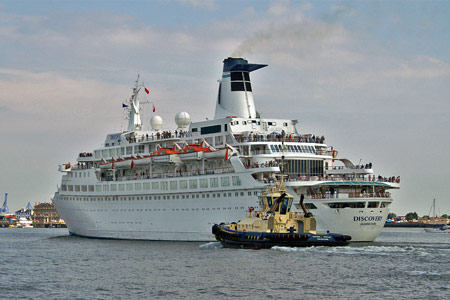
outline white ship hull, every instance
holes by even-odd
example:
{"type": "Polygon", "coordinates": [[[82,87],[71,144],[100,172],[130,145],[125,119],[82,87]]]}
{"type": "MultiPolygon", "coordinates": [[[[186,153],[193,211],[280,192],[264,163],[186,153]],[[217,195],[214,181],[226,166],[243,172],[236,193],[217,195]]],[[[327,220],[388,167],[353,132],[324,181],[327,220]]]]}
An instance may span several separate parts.
{"type": "MultiPolygon", "coordinates": [[[[62,194],[56,192],[53,202],[59,213],[66,223],[70,232],[75,235],[88,237],[122,239],[186,241],[213,241],[214,237],[211,232],[212,225],[224,222],[235,222],[245,217],[250,207],[258,207],[256,193],[262,191],[263,185],[259,184],[255,185],[250,185],[251,177],[243,175],[242,179],[247,187],[253,186],[253,188],[239,189],[198,190],[174,193],[110,193],[86,194],[68,193],[62,194]]],[[[390,208],[347,208],[333,209],[326,204],[338,199],[309,199],[304,202],[314,204],[316,208],[311,210],[317,220],[317,232],[322,233],[340,233],[352,236],[352,242],[367,242],[374,241],[381,231],[384,225],[390,208]]],[[[376,198],[367,198],[363,199],[352,199],[352,201],[374,201],[381,202],[376,198]]],[[[292,210],[300,214],[301,210],[298,206],[292,210]]],[[[392,199],[382,199],[386,202],[392,202],[392,199]]],[[[211,176],[204,175],[199,177],[205,177],[209,180],[211,176]]],[[[339,199],[341,203],[349,199],[339,199]]],[[[134,183],[138,181],[128,181],[134,183]]]]}
{"type": "Polygon", "coordinates": [[[319,233],[336,232],[340,233],[342,232],[352,237],[352,242],[371,242],[375,240],[383,228],[389,213],[389,208],[374,209],[366,208],[356,210],[352,208],[334,209],[327,208],[317,212],[315,214],[317,221],[317,230],[319,233]]]}
{"type": "Polygon", "coordinates": [[[252,189],[215,190],[180,193],[143,193],[123,194],[125,193],[91,195],[71,193],[61,194],[57,192],[52,200],[61,217],[64,219],[71,234],[87,237],[123,239],[184,241],[210,241],[214,240],[211,230],[213,225],[223,222],[235,222],[245,217],[249,207],[257,205],[256,193],[262,190],[261,185],[252,189]]]}
{"type": "MultiPolygon", "coordinates": [[[[250,64],[242,58],[226,58],[219,86],[215,117],[206,121],[192,122],[187,112],[180,112],[174,117],[178,128],[172,132],[162,128],[163,119],[155,115],[149,120],[153,130],[144,130],[140,115],[139,93],[143,87],[138,78],[127,104],[129,122],[127,131],[107,135],[104,144],[90,153],[80,153],[76,164],[61,164],[59,170],[63,173],[61,184],[52,201],[72,234],[89,237],[123,239],[190,241],[213,241],[212,226],[217,223],[236,222],[245,217],[250,207],[258,208],[257,196],[280,172],[279,163],[283,161],[284,174],[289,175],[287,186],[298,202],[302,193],[317,221],[318,232],[329,232],[350,235],[353,241],[373,241],[379,234],[385,222],[392,200],[386,190],[399,188],[400,177],[377,178],[373,175],[372,164],[354,165],[350,160],[336,157],[338,152],[332,147],[325,144],[325,136],[299,133],[296,128],[297,120],[263,118],[255,109],[249,73],[267,66],[259,64],[250,64]],[[336,196],[334,200],[321,198],[331,193],[336,196]]],[[[301,209],[295,208],[296,212],[303,213],[301,209]]]]}

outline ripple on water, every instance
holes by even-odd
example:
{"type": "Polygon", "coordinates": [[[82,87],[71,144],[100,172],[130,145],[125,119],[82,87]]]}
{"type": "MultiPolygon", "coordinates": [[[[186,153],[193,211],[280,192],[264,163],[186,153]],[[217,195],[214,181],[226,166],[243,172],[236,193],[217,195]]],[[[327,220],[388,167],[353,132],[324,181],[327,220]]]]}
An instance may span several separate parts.
{"type": "Polygon", "coordinates": [[[2,270],[0,283],[1,299],[20,297],[28,299],[155,299],[219,299],[242,298],[342,299],[385,298],[401,298],[407,295],[413,295],[417,298],[445,298],[449,291],[450,271],[448,264],[449,244],[441,237],[434,242],[429,238],[425,243],[422,236],[416,233],[400,232],[401,241],[396,241],[397,231],[391,230],[388,235],[380,238],[388,241],[375,243],[355,244],[345,247],[312,247],[302,248],[278,247],[260,251],[223,248],[220,242],[196,243],[118,241],[86,239],[67,236],[67,231],[52,230],[11,231],[0,229],[2,241],[2,270]]]}

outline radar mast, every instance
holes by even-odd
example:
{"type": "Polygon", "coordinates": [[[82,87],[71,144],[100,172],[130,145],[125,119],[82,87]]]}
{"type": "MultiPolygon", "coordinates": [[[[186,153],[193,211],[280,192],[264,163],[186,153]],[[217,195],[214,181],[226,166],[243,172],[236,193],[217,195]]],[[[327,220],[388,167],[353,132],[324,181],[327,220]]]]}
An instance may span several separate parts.
{"type": "Polygon", "coordinates": [[[129,100],[128,99],[130,109],[129,112],[129,116],[128,131],[130,132],[140,130],[142,130],[142,124],[140,114],[140,103],[138,98],[138,94],[143,84],[139,84],[139,81],[140,75],[138,75],[135,85],[133,88],[133,93],[129,100]]]}

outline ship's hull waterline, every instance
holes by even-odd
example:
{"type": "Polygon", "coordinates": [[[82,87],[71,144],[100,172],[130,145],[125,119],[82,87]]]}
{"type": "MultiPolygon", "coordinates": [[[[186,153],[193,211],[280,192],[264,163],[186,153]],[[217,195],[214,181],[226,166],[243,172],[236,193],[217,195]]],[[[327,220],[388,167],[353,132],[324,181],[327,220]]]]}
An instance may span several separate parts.
{"type": "MultiPolygon", "coordinates": [[[[257,206],[256,197],[251,191],[252,196],[239,198],[218,197],[186,199],[150,200],[138,200],[138,197],[143,199],[156,196],[150,194],[146,195],[123,197],[121,198],[132,198],[136,200],[113,201],[98,201],[99,197],[93,197],[87,200],[71,202],[62,200],[60,195],[55,195],[54,203],[58,211],[67,224],[68,228],[71,233],[79,236],[118,239],[185,241],[211,241],[216,240],[211,233],[211,226],[223,222],[235,222],[245,217],[249,208],[257,206]]],[[[367,208],[360,209],[356,212],[352,209],[328,209],[312,210],[317,220],[317,232],[323,234],[331,232],[337,232],[352,236],[352,242],[373,242],[380,233],[389,212],[388,208],[375,209],[367,208]]],[[[317,207],[321,206],[318,199],[316,202],[310,200],[310,203],[315,203],[317,207]]],[[[120,195],[104,197],[120,199],[120,195]]],[[[249,195],[246,190],[245,195],[249,195]]]]}

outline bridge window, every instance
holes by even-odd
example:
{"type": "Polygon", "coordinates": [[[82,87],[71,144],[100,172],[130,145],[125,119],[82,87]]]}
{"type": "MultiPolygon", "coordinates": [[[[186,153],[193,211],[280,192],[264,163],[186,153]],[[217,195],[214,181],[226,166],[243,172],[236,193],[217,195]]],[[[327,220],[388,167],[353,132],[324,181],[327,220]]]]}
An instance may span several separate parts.
{"type": "Polygon", "coordinates": [[[370,208],[377,208],[379,203],[380,202],[369,202],[367,207],[370,208]]]}
{"type": "Polygon", "coordinates": [[[221,125],[212,125],[214,126],[202,127],[201,130],[201,134],[209,134],[221,132],[221,125]]]}

